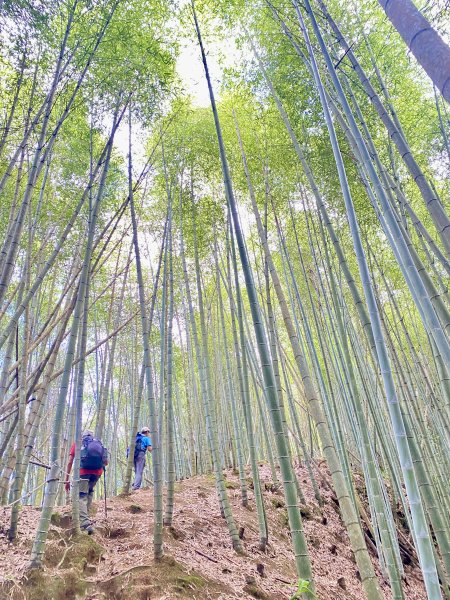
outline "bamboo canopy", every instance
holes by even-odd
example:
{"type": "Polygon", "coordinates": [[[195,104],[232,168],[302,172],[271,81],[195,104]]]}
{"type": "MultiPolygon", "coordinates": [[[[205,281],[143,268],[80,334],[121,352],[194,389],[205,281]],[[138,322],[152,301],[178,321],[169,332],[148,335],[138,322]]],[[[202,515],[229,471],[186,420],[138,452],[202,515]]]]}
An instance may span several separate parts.
{"type": "Polygon", "coordinates": [[[131,493],[137,432],[145,426],[153,442],[143,475],[153,494],[151,555],[160,562],[168,535],[177,525],[177,482],[200,475],[214,480],[218,514],[231,550],[241,556],[247,549],[231,497],[255,513],[258,553],[270,552],[272,535],[262,470],[271,475],[270,489],[282,494],[300,592],[295,597],[313,600],[320,589],[314,555],[303,523],[307,500],[299,467],[304,466],[314,498],[314,511],[322,516],[327,501],[319,465],[324,464],[366,598],[409,598],[404,573],[408,562],[419,566],[428,599],[450,598],[450,304],[450,143],[450,50],[444,39],[449,17],[434,4],[420,12],[410,0],[343,3],[336,0],[194,1],[176,6],[163,0],[32,2],[0,2],[0,500],[8,514],[8,540],[19,540],[23,504],[41,508],[27,569],[41,569],[55,509],[70,502],[74,533],[83,529],[80,478],[82,432],[89,428],[108,450],[107,478],[93,488],[96,497],[131,493]],[[236,492],[226,477],[231,468],[237,476],[236,492]],[[74,442],[72,478],[66,476],[74,442]]]}

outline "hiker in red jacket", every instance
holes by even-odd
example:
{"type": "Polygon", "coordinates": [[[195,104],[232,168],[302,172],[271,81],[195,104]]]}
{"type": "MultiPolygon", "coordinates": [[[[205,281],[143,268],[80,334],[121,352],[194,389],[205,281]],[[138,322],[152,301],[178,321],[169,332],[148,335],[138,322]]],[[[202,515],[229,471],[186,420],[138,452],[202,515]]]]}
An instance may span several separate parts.
{"type": "MultiPolygon", "coordinates": [[[[82,442],[80,456],[80,480],[79,484],[80,528],[91,535],[93,531],[92,523],[89,517],[92,503],[94,487],[104,471],[104,467],[108,464],[108,454],[106,448],[104,448],[100,440],[94,438],[94,433],[90,430],[85,430],[82,435],[82,442]]],[[[67,492],[70,490],[69,476],[71,471],[75,455],[76,445],[74,441],[70,450],[65,483],[65,488],[67,492]]]]}

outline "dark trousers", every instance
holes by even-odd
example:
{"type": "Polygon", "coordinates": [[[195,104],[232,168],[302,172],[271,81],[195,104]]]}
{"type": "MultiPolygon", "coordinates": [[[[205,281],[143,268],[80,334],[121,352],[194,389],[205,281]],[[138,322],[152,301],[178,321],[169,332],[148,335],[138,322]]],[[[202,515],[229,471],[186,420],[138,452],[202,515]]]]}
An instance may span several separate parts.
{"type": "Polygon", "coordinates": [[[134,461],[135,475],[135,479],[132,488],[135,490],[141,487],[143,472],[146,463],[145,458],[145,451],[140,451],[135,457],[134,461]]]}

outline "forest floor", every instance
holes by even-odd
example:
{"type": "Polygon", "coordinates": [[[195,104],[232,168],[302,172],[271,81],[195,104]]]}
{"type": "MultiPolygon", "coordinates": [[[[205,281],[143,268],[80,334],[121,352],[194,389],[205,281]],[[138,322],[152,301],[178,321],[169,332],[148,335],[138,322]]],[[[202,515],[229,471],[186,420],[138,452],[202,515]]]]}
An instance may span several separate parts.
{"type": "MultiPolygon", "coordinates": [[[[211,476],[198,476],[176,484],[173,528],[164,533],[164,560],[156,562],[152,559],[153,498],[152,489],[142,489],[123,497],[107,498],[108,517],[104,517],[104,502],[96,502],[95,533],[91,536],[83,535],[77,540],[70,535],[70,507],[61,507],[53,517],[45,555],[45,568],[39,571],[26,571],[30,549],[40,514],[37,508],[23,507],[19,524],[19,539],[12,545],[6,538],[10,509],[0,508],[0,600],[136,600],[190,598],[194,600],[213,599],[250,598],[289,600],[296,591],[296,573],[282,491],[272,488],[269,468],[262,464],[260,468],[269,530],[269,543],[265,553],[258,550],[258,529],[252,489],[249,489],[250,509],[242,508],[237,476],[230,472],[226,473],[227,486],[237,526],[241,528],[244,556],[233,552],[224,519],[220,515],[214,481],[211,476]]],[[[307,503],[302,509],[304,526],[319,600],[364,600],[364,595],[348,540],[329,484],[330,476],[324,463],[315,468],[321,493],[325,502],[322,510],[317,506],[305,467],[298,468],[297,472],[307,503]]],[[[426,596],[419,570],[414,561],[405,567],[405,597],[409,600],[425,600],[426,596]]],[[[384,598],[389,599],[391,595],[381,575],[377,559],[373,550],[374,565],[382,583],[384,598]]]]}

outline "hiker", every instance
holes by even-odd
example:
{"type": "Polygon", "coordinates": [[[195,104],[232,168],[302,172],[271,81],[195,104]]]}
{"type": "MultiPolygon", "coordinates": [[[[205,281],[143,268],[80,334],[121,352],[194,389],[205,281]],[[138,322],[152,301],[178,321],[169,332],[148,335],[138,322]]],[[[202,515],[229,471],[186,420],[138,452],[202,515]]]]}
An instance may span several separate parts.
{"type": "MultiPolygon", "coordinates": [[[[93,533],[92,523],[89,517],[92,504],[94,488],[104,471],[104,467],[108,464],[108,454],[106,448],[104,448],[100,440],[94,438],[94,433],[90,430],[85,430],[82,434],[82,443],[80,457],[80,471],[79,494],[80,518],[80,527],[89,534],[93,533]]],[[[69,476],[74,462],[76,445],[74,441],[70,450],[65,483],[65,488],[68,493],[70,488],[69,476]]]]}
{"type": "Polygon", "coordinates": [[[152,451],[152,447],[151,440],[149,436],[150,431],[148,427],[143,427],[140,432],[137,433],[136,438],[134,456],[135,479],[131,489],[136,490],[141,487],[143,472],[146,463],[145,459],[146,453],[152,451]]]}

